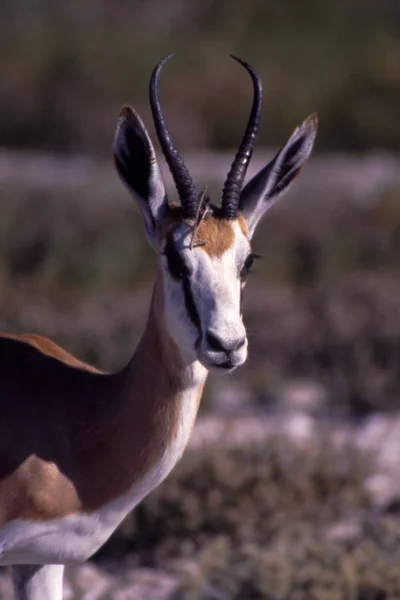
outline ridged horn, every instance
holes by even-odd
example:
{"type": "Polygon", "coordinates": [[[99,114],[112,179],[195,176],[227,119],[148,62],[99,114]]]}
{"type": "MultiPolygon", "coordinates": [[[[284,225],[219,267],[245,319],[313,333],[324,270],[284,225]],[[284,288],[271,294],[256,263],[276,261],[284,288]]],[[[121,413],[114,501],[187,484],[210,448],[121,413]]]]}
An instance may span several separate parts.
{"type": "Polygon", "coordinates": [[[253,68],[247,63],[238,57],[231,55],[233,59],[240,63],[248,72],[252,79],[254,89],[253,102],[250,115],[244,135],[225,182],[222,194],[222,217],[226,219],[234,219],[237,215],[240,195],[247,170],[252,154],[261,116],[262,102],[262,83],[253,68]]]}
{"type": "Polygon", "coordinates": [[[195,185],[183,160],[176,148],[172,140],[168,131],[160,104],[158,91],[160,74],[164,65],[174,54],[170,54],[159,62],[153,71],[150,81],[149,91],[151,108],[156,131],[162,150],[175,183],[182,206],[182,216],[183,220],[195,220],[198,206],[198,197],[195,185]]]}

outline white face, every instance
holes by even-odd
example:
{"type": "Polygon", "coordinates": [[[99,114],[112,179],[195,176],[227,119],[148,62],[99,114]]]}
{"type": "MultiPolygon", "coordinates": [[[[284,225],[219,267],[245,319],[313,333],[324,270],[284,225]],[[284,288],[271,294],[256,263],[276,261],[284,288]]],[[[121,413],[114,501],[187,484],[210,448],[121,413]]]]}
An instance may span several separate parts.
{"type": "MultiPolygon", "coordinates": [[[[317,116],[312,115],[296,128],[288,140],[271,161],[267,164],[241,189],[235,174],[240,164],[242,176],[246,170],[251,147],[249,125],[224,186],[220,209],[209,206],[215,216],[199,223],[196,242],[206,242],[201,246],[192,245],[193,231],[181,221],[174,221],[199,209],[201,198],[195,191],[194,183],[168,135],[156,100],[153,96],[152,110],[157,116],[159,138],[179,192],[182,205],[181,213],[177,213],[169,203],[153,146],[145,127],[139,116],[129,106],[122,109],[114,141],[114,158],[120,176],[132,193],[142,213],[149,242],[159,251],[160,268],[163,276],[166,325],[171,336],[176,341],[185,361],[199,360],[206,368],[229,371],[244,363],[247,356],[247,340],[241,312],[241,297],[246,275],[253,258],[249,242],[258,223],[266,212],[289,188],[311,153],[317,129],[317,116]],[[160,241],[166,226],[170,231],[160,241]],[[216,216],[225,215],[225,220],[216,216]]],[[[152,76],[152,95],[157,86],[157,78],[165,60],[160,62],[152,76]]],[[[259,96],[260,90],[259,82],[251,68],[247,65],[255,86],[255,98],[259,96]]]]}
{"type": "Polygon", "coordinates": [[[198,360],[208,369],[223,371],[231,371],[245,362],[247,355],[247,339],[242,317],[242,292],[252,260],[251,248],[245,230],[238,220],[228,221],[211,218],[201,224],[195,241],[206,241],[205,245],[190,248],[193,234],[187,225],[181,224],[171,231],[163,241],[160,252],[160,257],[164,280],[165,312],[167,327],[171,336],[177,343],[186,360],[198,360]]]}

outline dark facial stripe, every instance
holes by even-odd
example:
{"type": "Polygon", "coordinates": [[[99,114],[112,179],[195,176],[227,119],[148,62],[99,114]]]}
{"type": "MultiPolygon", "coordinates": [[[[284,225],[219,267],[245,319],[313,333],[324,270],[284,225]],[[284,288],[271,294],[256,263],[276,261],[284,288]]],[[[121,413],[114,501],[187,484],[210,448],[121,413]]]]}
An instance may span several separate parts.
{"type": "Polygon", "coordinates": [[[201,333],[201,324],[200,319],[190,286],[190,282],[188,278],[184,278],[182,281],[186,309],[189,317],[194,326],[199,330],[199,333],[201,333]]]}
{"type": "Polygon", "coordinates": [[[172,235],[168,236],[164,253],[167,259],[167,263],[169,271],[174,279],[182,283],[186,308],[189,318],[193,324],[199,331],[201,334],[201,324],[200,319],[190,286],[190,273],[180,254],[176,249],[172,235]]]}
{"type": "Polygon", "coordinates": [[[169,236],[167,240],[165,249],[164,253],[167,259],[168,268],[170,273],[172,277],[178,281],[182,280],[190,275],[188,268],[175,246],[172,236],[169,236]]]}

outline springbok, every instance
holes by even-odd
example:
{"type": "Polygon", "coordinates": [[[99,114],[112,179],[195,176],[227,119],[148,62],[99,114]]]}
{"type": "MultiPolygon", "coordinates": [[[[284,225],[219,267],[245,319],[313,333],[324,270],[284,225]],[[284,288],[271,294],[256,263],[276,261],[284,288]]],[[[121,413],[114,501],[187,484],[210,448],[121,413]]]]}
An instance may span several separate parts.
{"type": "Polygon", "coordinates": [[[242,317],[242,292],[255,255],[249,245],[257,224],[268,208],[287,190],[311,152],[316,133],[317,117],[313,114],[298,127],[277,155],[242,189],[261,116],[262,85],[251,65],[234,57],[250,74],[254,90],[253,104],[245,133],[224,185],[221,206],[214,206],[205,191],[198,194],[192,179],[167,130],[158,97],[159,75],[169,56],[156,65],[150,80],[150,102],[157,135],[177,189],[180,206],[170,204],[167,197],[153,146],[141,118],[127,105],[121,111],[113,146],[117,170],[140,207],[148,240],[158,254],[158,267],[148,319],[143,336],[130,362],[118,373],[106,374],[80,361],[49,340],[36,335],[0,335],[0,564],[10,566],[17,600],[60,600],[64,565],[84,561],[99,549],[127,514],[166,477],[182,455],[193,426],[208,371],[228,372],[243,364],[247,356],[247,339],[242,317]]]}

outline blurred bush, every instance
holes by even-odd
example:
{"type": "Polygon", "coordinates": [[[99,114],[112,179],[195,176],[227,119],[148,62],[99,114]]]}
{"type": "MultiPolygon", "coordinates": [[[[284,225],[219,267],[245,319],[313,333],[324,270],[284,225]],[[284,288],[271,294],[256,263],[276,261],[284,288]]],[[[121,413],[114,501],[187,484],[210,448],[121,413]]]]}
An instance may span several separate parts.
{"type": "Polygon", "coordinates": [[[217,147],[235,146],[246,121],[249,109],[251,86],[247,75],[228,58],[231,53],[241,56],[253,64],[264,81],[266,126],[261,131],[261,143],[275,144],[303,117],[317,109],[324,125],[319,135],[319,147],[364,149],[373,146],[399,149],[398,108],[400,101],[400,10],[397,0],[352,0],[342,3],[332,0],[290,0],[282,2],[260,0],[244,3],[240,0],[194,0],[189,3],[181,0],[87,1],[37,0],[28,4],[23,0],[2,0],[0,10],[0,143],[6,146],[44,148],[60,151],[109,153],[111,135],[119,108],[125,102],[133,103],[149,122],[147,91],[150,72],[160,58],[173,51],[176,55],[162,80],[162,98],[174,136],[186,146],[207,145],[217,147]]]}
{"type": "Polygon", "coordinates": [[[180,592],[173,596],[173,600],[216,600],[223,598],[238,600],[272,599],[327,600],[397,598],[400,594],[399,555],[400,530],[397,516],[373,508],[363,487],[369,471],[366,458],[359,455],[350,445],[334,446],[321,437],[301,447],[295,446],[286,439],[262,439],[237,446],[229,444],[230,432],[227,426],[226,437],[207,446],[189,449],[168,479],[139,506],[98,556],[98,560],[123,559],[127,551],[134,554],[140,563],[175,570],[182,578],[180,592]]]}
{"type": "MultiPolygon", "coordinates": [[[[270,213],[252,245],[265,259],[258,261],[245,292],[245,314],[250,344],[250,359],[232,378],[247,387],[254,406],[263,407],[272,399],[279,399],[282,386],[294,380],[314,381],[325,390],[330,406],[363,414],[372,410],[387,410],[399,407],[400,297],[399,271],[400,191],[394,184],[383,188],[373,203],[358,203],[327,188],[323,200],[310,192],[304,193],[301,188],[270,213]]],[[[80,357],[108,370],[121,368],[129,359],[143,328],[148,308],[155,267],[155,257],[145,240],[139,215],[111,167],[103,168],[100,163],[85,181],[49,185],[26,183],[10,179],[0,184],[1,206],[0,233],[0,325],[3,330],[16,332],[29,331],[47,335],[80,357]]],[[[208,386],[209,399],[213,394],[214,381],[212,377],[208,386]]]]}

